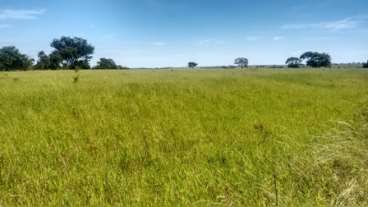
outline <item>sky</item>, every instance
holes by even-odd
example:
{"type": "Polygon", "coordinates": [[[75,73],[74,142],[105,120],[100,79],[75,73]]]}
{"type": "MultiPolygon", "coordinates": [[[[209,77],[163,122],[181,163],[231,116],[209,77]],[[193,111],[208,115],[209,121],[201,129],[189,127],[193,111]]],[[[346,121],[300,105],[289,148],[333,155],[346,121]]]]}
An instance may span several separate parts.
{"type": "Polygon", "coordinates": [[[63,36],[82,37],[95,47],[93,63],[100,57],[112,58],[119,64],[130,67],[161,67],[184,66],[190,61],[198,62],[201,66],[232,65],[236,57],[248,57],[250,65],[269,64],[283,64],[289,56],[299,56],[306,51],[326,52],[330,54],[334,63],[355,62],[368,61],[368,0],[362,0],[46,0],[0,0],[0,47],[13,45],[29,56],[36,58],[39,51],[51,52],[50,42],[54,39],[63,36]]]}

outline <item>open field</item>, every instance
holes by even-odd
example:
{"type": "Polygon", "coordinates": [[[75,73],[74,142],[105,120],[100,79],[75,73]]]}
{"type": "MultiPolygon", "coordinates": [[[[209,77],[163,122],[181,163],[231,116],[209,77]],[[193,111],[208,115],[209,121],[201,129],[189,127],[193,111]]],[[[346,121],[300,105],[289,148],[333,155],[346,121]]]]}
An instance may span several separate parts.
{"type": "Polygon", "coordinates": [[[171,70],[93,71],[19,72],[0,73],[0,206],[220,206],[368,206],[368,137],[367,128],[368,116],[365,110],[368,103],[368,71],[360,70],[265,70],[171,70]]]}

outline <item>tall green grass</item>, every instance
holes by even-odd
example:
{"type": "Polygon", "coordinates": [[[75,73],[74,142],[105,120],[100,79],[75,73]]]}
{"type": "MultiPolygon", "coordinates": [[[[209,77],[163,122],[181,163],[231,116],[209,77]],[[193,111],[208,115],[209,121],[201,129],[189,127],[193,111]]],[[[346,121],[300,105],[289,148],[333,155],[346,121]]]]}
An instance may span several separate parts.
{"type": "Polygon", "coordinates": [[[368,72],[361,70],[208,70],[168,71],[138,70],[134,71],[81,71],[77,74],[68,71],[54,72],[32,72],[0,73],[0,205],[5,206],[261,206],[343,206],[367,204],[367,180],[365,175],[367,167],[365,123],[363,118],[354,121],[368,99],[368,72]],[[348,123],[342,130],[339,123],[348,123]]]}

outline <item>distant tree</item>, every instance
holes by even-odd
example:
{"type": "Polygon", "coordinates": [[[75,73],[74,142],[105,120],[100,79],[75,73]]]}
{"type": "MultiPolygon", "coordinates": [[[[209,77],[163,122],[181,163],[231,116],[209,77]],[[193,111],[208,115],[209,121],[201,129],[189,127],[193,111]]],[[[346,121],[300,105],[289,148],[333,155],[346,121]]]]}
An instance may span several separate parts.
{"type": "Polygon", "coordinates": [[[194,68],[198,66],[198,63],[194,62],[189,62],[188,65],[189,68],[194,68]]]}
{"type": "Polygon", "coordinates": [[[76,65],[74,69],[91,69],[91,67],[89,63],[89,60],[85,59],[81,59],[83,60],[78,60],[76,63],[76,65]]]}
{"type": "Polygon", "coordinates": [[[51,47],[55,48],[55,52],[57,52],[58,56],[62,58],[62,63],[65,69],[66,68],[70,69],[83,68],[89,68],[89,62],[92,57],[91,55],[92,55],[94,51],[94,47],[92,45],[88,44],[87,40],[81,38],[75,37],[74,38],[68,37],[62,37],[59,39],[54,39],[51,44],[51,47]]]}
{"type": "Polygon", "coordinates": [[[248,59],[243,57],[238,57],[240,58],[235,59],[234,64],[235,64],[242,68],[247,67],[248,67],[248,59]]]}
{"type": "Polygon", "coordinates": [[[366,63],[363,63],[363,68],[368,68],[368,59],[366,63]]]}
{"type": "Polygon", "coordinates": [[[100,59],[97,63],[97,65],[93,68],[98,69],[121,69],[118,67],[120,66],[116,64],[113,59],[105,58],[100,58],[100,59]]]}
{"type": "Polygon", "coordinates": [[[129,70],[131,68],[124,66],[118,65],[118,69],[123,70],[129,70]]]}
{"type": "Polygon", "coordinates": [[[301,61],[302,60],[306,60],[306,62],[307,66],[314,67],[330,67],[331,65],[331,56],[325,53],[311,52],[307,52],[300,56],[301,61]]]}
{"type": "Polygon", "coordinates": [[[291,57],[286,60],[286,64],[287,64],[289,68],[299,68],[301,64],[302,61],[298,58],[296,57],[291,57]]]}
{"type": "Polygon", "coordinates": [[[49,55],[47,55],[44,51],[40,51],[38,54],[38,60],[35,66],[33,67],[36,69],[49,69],[54,70],[62,68],[62,62],[63,60],[59,53],[56,51],[53,52],[49,55]]]}
{"type": "Polygon", "coordinates": [[[50,65],[50,59],[48,55],[43,51],[40,51],[38,54],[38,60],[35,66],[33,67],[36,69],[49,69],[50,65]]]}
{"type": "Polygon", "coordinates": [[[0,71],[22,70],[25,70],[30,68],[33,64],[34,60],[30,58],[26,55],[25,54],[21,54],[19,50],[16,47],[12,46],[7,46],[9,47],[4,47],[0,49],[0,71]]]}
{"type": "Polygon", "coordinates": [[[55,51],[53,52],[49,55],[49,66],[48,68],[53,70],[60,69],[62,64],[63,59],[62,58],[60,54],[58,53],[60,52],[55,51]]]}

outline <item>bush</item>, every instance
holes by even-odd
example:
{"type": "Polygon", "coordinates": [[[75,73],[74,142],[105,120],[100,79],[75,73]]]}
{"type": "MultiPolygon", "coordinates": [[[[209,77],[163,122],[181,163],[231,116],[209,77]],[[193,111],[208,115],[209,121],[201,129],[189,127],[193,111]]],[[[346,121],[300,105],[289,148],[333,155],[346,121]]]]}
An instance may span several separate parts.
{"type": "Polygon", "coordinates": [[[241,57],[237,58],[236,58],[234,62],[234,64],[235,64],[242,68],[248,67],[249,62],[247,58],[241,57]]]}
{"type": "Polygon", "coordinates": [[[291,57],[287,59],[286,62],[287,66],[290,68],[299,68],[301,66],[301,62],[302,62],[300,58],[295,57],[291,57]]]}
{"type": "Polygon", "coordinates": [[[363,65],[363,68],[368,68],[368,60],[366,64],[365,62],[363,65]]]}
{"type": "Polygon", "coordinates": [[[0,71],[22,70],[25,70],[30,68],[33,64],[34,60],[30,58],[26,55],[25,54],[21,54],[17,48],[13,46],[7,46],[9,47],[4,47],[0,49],[0,71]]]}
{"type": "Polygon", "coordinates": [[[97,63],[97,65],[93,68],[98,69],[118,69],[119,66],[117,65],[113,59],[107,58],[100,58],[100,59],[97,63]]]}
{"type": "Polygon", "coordinates": [[[198,63],[194,62],[189,62],[188,65],[189,68],[194,68],[198,66],[198,63]]]}

